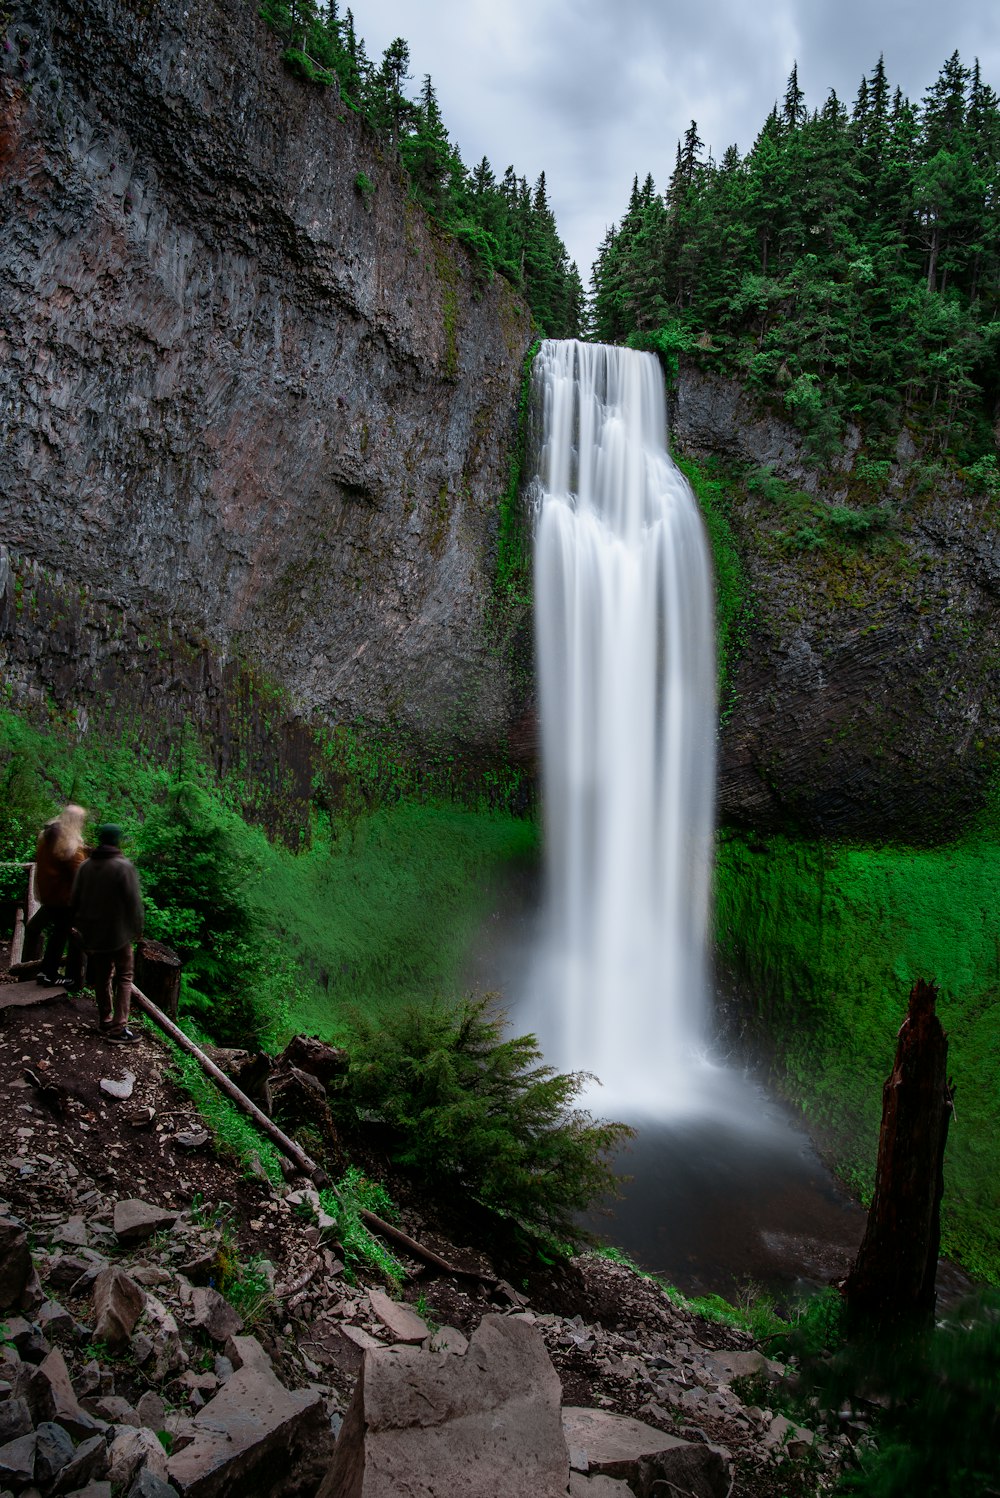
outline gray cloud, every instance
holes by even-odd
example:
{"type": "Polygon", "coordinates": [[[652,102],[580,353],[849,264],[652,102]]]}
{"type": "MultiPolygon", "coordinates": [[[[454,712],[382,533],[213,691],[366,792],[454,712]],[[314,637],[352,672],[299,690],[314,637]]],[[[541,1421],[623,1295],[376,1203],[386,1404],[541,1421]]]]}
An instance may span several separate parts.
{"type": "Polygon", "coordinates": [[[408,38],[415,80],[432,73],[446,124],[470,166],[486,154],[499,173],[509,162],[532,182],[544,168],[560,230],[586,281],[600,238],[625,208],[633,175],[651,172],[659,187],[670,177],[677,142],[692,118],[717,157],[732,142],[747,151],[796,60],[808,107],[819,107],[832,87],[848,104],[883,52],[890,81],[917,101],[956,48],[968,65],[978,54],[986,80],[1000,90],[1000,11],[980,0],[953,0],[945,7],[926,0],[772,0],[756,7],[743,0],[615,0],[505,0],[356,0],[356,23],[375,59],[396,34],[408,38]]]}

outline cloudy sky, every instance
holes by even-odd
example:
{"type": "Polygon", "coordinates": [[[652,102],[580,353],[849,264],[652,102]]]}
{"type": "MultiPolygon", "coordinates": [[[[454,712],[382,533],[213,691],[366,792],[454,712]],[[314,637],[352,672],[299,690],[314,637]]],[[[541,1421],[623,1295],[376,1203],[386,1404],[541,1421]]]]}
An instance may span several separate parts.
{"type": "Polygon", "coordinates": [[[794,61],[810,108],[820,106],[832,86],[848,104],[883,52],[891,83],[918,101],[956,48],[968,65],[978,55],[985,79],[1000,92],[1000,9],[995,0],[759,0],[507,0],[352,0],[357,28],[374,60],[397,34],[410,42],[414,93],[424,73],[432,74],[447,128],[471,167],[485,154],[499,175],[509,162],[532,182],[544,168],[560,231],[587,284],[597,245],[625,208],[632,177],[652,172],[659,188],[670,176],[678,138],[695,118],[702,138],[717,157],[732,142],[747,150],[775,99],[780,98],[794,61]]]}

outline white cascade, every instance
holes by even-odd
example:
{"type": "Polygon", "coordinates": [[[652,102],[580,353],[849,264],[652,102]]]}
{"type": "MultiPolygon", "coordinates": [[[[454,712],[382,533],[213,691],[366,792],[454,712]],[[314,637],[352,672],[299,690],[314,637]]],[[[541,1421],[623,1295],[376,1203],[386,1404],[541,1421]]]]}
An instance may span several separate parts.
{"type": "Polygon", "coordinates": [[[706,535],[691,488],[667,452],[665,392],[657,359],[628,349],[567,341],[545,341],[534,364],[535,408],[541,415],[540,457],[534,486],[536,627],[540,701],[547,901],[545,954],[535,981],[531,1018],[550,1060],[563,1069],[593,1071],[605,1086],[600,1103],[660,1115],[691,1106],[707,1008],[707,941],[714,805],[716,704],[713,581],[706,535]]]}

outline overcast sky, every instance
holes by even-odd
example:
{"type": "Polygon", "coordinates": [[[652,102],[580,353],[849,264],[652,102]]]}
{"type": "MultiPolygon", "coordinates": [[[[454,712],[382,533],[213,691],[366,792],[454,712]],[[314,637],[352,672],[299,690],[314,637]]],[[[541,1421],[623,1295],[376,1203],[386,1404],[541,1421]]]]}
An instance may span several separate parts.
{"type": "Polygon", "coordinates": [[[748,0],[428,0],[352,0],[357,27],[374,61],[397,34],[410,43],[414,93],[425,72],[432,75],[446,126],[470,168],[485,154],[499,176],[509,163],[532,182],[544,168],[561,234],[586,284],[602,234],[624,212],[633,175],[651,172],[660,189],[669,179],[678,140],[693,117],[716,158],[733,142],[745,153],[775,100],[781,98],[794,61],[809,109],[820,106],[832,86],[848,105],[883,52],[891,85],[919,101],[954,49],[969,66],[978,55],[986,81],[1000,92],[1000,6],[993,0],[748,0]]]}

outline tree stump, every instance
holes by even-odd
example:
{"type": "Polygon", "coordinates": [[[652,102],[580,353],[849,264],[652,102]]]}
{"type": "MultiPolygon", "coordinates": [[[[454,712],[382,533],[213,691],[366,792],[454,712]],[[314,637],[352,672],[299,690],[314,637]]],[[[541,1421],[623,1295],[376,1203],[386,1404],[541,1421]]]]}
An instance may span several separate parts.
{"type": "Polygon", "coordinates": [[[933,985],[918,980],[910,995],[907,1017],[900,1028],[893,1070],[883,1088],[883,1110],[874,1195],[861,1248],[843,1288],[849,1308],[884,1322],[934,1315],[935,1282],[940,1239],[940,1207],[943,1191],[943,1161],[954,1096],[947,1075],[947,1037],[935,1013],[937,990],[933,985]]]}
{"type": "Polygon", "coordinates": [[[163,943],[144,938],[137,942],[135,964],[135,983],[154,1004],[172,1019],[176,1021],[179,993],[181,968],[182,964],[179,956],[163,943]]]}

